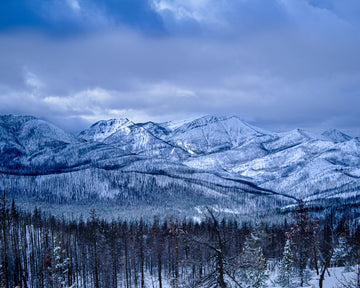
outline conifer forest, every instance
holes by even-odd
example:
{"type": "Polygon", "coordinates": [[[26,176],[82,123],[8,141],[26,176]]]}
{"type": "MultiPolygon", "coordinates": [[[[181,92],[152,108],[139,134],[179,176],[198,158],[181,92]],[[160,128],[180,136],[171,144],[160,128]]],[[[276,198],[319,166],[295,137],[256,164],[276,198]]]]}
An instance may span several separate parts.
{"type": "MultiPolygon", "coordinates": [[[[330,209],[323,213],[324,217],[313,217],[312,212],[300,201],[292,212],[282,217],[283,221],[272,223],[258,221],[254,224],[238,219],[223,219],[220,214],[209,208],[205,211],[206,217],[202,222],[184,221],[172,217],[162,220],[158,218],[128,222],[122,221],[106,221],[99,218],[94,208],[89,215],[76,220],[58,219],[37,209],[31,212],[26,212],[18,209],[14,200],[7,199],[5,193],[1,197],[1,247],[0,287],[92,287],[96,288],[135,287],[222,287],[269,287],[270,282],[276,287],[306,287],[310,271],[316,271],[319,287],[324,287],[323,282],[329,267],[348,267],[348,269],[358,269],[360,253],[360,225],[354,221],[359,215],[339,209],[330,209]],[[269,276],[276,274],[269,283],[269,276]]],[[[340,287],[359,287],[358,279],[345,279],[340,287]]]]}

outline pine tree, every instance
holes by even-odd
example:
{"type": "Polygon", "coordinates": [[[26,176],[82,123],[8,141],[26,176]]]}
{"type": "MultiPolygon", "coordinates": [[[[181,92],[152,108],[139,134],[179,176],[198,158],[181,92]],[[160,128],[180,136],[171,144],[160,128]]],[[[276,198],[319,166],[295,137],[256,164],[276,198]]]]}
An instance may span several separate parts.
{"type": "Polygon", "coordinates": [[[54,253],[54,259],[55,263],[54,267],[55,269],[54,278],[56,285],[56,287],[63,288],[72,287],[76,287],[73,285],[69,286],[69,282],[67,278],[68,273],[68,269],[70,261],[69,257],[65,257],[65,250],[62,250],[62,246],[61,248],[62,243],[56,239],[55,240],[55,245],[53,253],[54,253]]]}
{"type": "Polygon", "coordinates": [[[334,249],[333,255],[331,261],[331,265],[334,266],[341,266],[345,265],[346,261],[346,259],[349,255],[350,254],[350,250],[345,237],[340,236],[338,240],[338,242],[335,248],[334,249]]]}
{"type": "Polygon", "coordinates": [[[279,265],[279,274],[277,279],[277,283],[282,287],[287,287],[289,288],[294,286],[294,280],[293,282],[294,276],[294,266],[293,268],[294,261],[293,259],[290,240],[287,240],[284,249],[283,257],[280,262],[279,265]]]}
{"type": "Polygon", "coordinates": [[[245,286],[243,287],[256,288],[265,287],[266,281],[268,279],[267,268],[267,262],[263,254],[261,243],[264,236],[261,230],[256,230],[250,234],[246,240],[241,257],[241,263],[240,265],[244,268],[241,273],[240,277],[245,286]]]}
{"type": "Polygon", "coordinates": [[[75,284],[71,285],[68,277],[68,271],[70,260],[69,258],[65,256],[65,250],[62,249],[62,242],[55,238],[54,243],[54,248],[47,252],[44,258],[44,266],[46,282],[47,285],[52,288],[74,288],[75,284]]]}

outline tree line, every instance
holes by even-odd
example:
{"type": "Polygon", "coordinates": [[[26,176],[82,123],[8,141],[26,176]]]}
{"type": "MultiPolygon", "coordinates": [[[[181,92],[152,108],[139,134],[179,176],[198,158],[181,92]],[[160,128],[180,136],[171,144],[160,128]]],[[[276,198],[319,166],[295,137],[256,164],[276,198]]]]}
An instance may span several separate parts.
{"type": "Polygon", "coordinates": [[[301,200],[290,217],[284,217],[281,223],[260,223],[256,225],[236,219],[222,219],[215,210],[208,208],[203,212],[207,218],[200,222],[184,221],[176,218],[130,221],[106,221],[99,218],[94,208],[85,219],[72,220],[46,215],[37,209],[30,213],[18,209],[14,200],[10,203],[3,193],[0,205],[1,244],[0,287],[93,287],[97,288],[134,287],[249,287],[264,287],[271,271],[278,270],[278,276],[275,280],[280,287],[304,286],[308,280],[308,269],[317,271],[320,285],[324,279],[327,269],[332,266],[353,266],[360,263],[360,226],[355,222],[357,215],[344,215],[339,218],[335,211],[329,211],[321,219],[313,218],[301,200]]]}

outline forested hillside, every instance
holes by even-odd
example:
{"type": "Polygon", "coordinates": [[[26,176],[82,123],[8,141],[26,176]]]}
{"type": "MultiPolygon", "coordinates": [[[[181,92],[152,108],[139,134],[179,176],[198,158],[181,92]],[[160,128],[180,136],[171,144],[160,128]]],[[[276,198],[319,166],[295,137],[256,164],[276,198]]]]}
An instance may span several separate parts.
{"type": "Polygon", "coordinates": [[[151,218],[164,211],[163,216],[172,215],[182,218],[188,215],[201,216],[197,212],[207,206],[242,215],[284,207],[295,203],[298,198],[325,207],[335,201],[345,205],[359,203],[360,171],[360,143],[358,139],[333,130],[316,135],[301,129],[280,133],[268,131],[252,126],[237,117],[217,117],[209,116],[187,121],[135,123],[126,119],[116,119],[99,121],[75,136],[47,122],[31,116],[0,115],[0,187],[14,198],[22,209],[38,206],[50,213],[55,213],[49,206],[57,204],[56,214],[68,215],[63,205],[73,206],[71,210],[84,212],[81,206],[95,205],[101,218],[106,215],[100,206],[107,206],[108,214],[125,219],[138,219],[139,211],[149,211],[142,216],[151,218]]]}
{"type": "Polygon", "coordinates": [[[326,270],[330,267],[360,265],[360,226],[357,220],[360,214],[355,212],[350,215],[345,209],[330,209],[320,218],[312,217],[312,212],[301,201],[291,213],[279,216],[277,223],[259,222],[255,225],[241,219],[223,219],[220,214],[209,208],[205,211],[207,218],[200,222],[188,222],[173,217],[161,222],[157,217],[151,221],[140,220],[133,222],[116,221],[108,222],[99,219],[94,208],[91,213],[78,220],[59,219],[35,209],[32,213],[20,211],[14,201],[10,202],[3,193],[1,200],[1,260],[0,287],[93,287],[98,288],[127,287],[267,287],[271,281],[278,287],[294,287],[306,285],[309,278],[309,270],[317,271],[319,279],[327,277],[326,270]]]}

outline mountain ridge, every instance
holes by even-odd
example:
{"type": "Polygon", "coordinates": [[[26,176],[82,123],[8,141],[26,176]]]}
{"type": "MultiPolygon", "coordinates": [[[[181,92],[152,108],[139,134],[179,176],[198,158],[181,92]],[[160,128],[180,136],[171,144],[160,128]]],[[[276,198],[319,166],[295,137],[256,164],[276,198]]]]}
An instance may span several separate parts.
{"type": "Polygon", "coordinates": [[[173,206],[174,211],[194,210],[199,205],[222,205],[235,211],[244,211],[262,209],[266,207],[279,207],[299,198],[322,202],[336,198],[352,199],[352,191],[358,191],[360,186],[360,141],[336,130],[318,135],[299,129],[280,133],[264,130],[248,124],[236,116],[228,117],[206,116],[195,120],[158,123],[153,122],[135,123],[127,119],[114,119],[98,121],[75,136],[47,122],[34,117],[5,115],[0,117],[0,185],[12,193],[43,201],[85,201],[120,199],[119,205],[145,207],[173,206]],[[174,203],[162,203],[161,198],[170,200],[174,203]],[[267,197],[262,191],[273,191],[267,197]]]}

